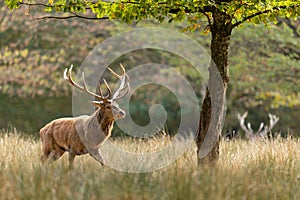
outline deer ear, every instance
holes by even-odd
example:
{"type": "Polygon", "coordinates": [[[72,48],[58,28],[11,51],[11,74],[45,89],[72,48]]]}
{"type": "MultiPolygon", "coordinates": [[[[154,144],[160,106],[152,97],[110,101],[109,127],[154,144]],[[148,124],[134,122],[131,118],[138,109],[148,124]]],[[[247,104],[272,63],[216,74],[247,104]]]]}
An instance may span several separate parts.
{"type": "Polygon", "coordinates": [[[92,101],[92,102],[96,107],[100,107],[104,105],[104,102],[102,101],[92,101]]]}

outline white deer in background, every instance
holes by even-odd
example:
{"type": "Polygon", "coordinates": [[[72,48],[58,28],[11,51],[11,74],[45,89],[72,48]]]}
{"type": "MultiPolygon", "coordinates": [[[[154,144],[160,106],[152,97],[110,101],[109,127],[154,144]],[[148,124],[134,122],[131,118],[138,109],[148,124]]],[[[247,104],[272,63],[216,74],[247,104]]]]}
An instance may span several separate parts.
{"type": "Polygon", "coordinates": [[[268,114],[269,118],[269,127],[268,125],[264,125],[264,124],[262,121],[261,123],[258,130],[255,132],[253,130],[250,123],[248,122],[246,127],[245,122],[245,118],[247,117],[248,113],[249,112],[246,112],[242,115],[241,116],[239,112],[237,116],[238,117],[239,123],[241,127],[245,132],[246,136],[249,140],[253,140],[266,138],[268,133],[269,133],[279,120],[279,117],[270,113],[268,114]]]}

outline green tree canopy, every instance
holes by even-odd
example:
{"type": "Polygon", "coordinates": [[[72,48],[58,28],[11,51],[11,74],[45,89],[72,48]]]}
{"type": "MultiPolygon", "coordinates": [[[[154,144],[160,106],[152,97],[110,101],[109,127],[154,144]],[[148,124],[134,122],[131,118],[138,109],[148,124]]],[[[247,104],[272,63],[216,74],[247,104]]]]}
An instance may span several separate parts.
{"type": "MultiPolygon", "coordinates": [[[[276,16],[282,16],[290,18],[299,16],[300,11],[299,6],[300,2],[299,0],[289,1],[267,0],[263,1],[247,0],[233,1],[232,0],[222,1],[218,0],[214,1],[192,0],[188,1],[184,0],[157,0],[153,1],[147,0],[127,0],[105,1],[90,1],[84,0],[80,1],[76,0],[50,0],[45,4],[31,1],[13,0],[5,0],[6,5],[11,9],[17,8],[21,5],[32,5],[45,7],[45,11],[52,12],[61,12],[68,13],[68,16],[56,16],[56,18],[63,18],[80,17],[88,19],[120,19],[125,22],[130,22],[134,20],[140,21],[140,20],[149,18],[156,19],[161,22],[167,19],[169,22],[176,21],[180,21],[186,18],[195,27],[197,27],[197,20],[207,16],[210,20],[214,17],[212,15],[216,9],[230,16],[229,20],[225,23],[230,23],[234,27],[238,26],[246,21],[254,23],[267,23],[271,21],[276,21],[276,16]],[[89,15],[92,13],[96,15],[89,15]]],[[[55,18],[55,16],[51,16],[47,18],[55,18]]]]}

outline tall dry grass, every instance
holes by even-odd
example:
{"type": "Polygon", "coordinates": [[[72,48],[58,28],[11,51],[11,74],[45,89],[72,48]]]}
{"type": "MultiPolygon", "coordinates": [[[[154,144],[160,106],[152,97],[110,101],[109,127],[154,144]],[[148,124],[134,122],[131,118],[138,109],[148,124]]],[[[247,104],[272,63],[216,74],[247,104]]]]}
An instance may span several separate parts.
{"type": "MultiPolygon", "coordinates": [[[[266,141],[250,142],[239,140],[227,142],[223,141],[221,147],[220,159],[216,167],[212,168],[196,166],[196,150],[195,145],[172,165],[161,170],[149,173],[135,174],[120,172],[101,166],[89,156],[76,157],[74,170],[68,170],[67,156],[65,155],[59,160],[49,166],[42,166],[40,162],[41,150],[41,142],[30,138],[25,138],[16,133],[9,133],[3,130],[0,134],[0,199],[132,199],[300,199],[300,140],[291,138],[266,141]]],[[[170,139],[166,136],[146,141],[127,139],[115,139],[115,142],[131,150],[141,151],[141,148],[152,150],[166,143],[170,139]]]]}

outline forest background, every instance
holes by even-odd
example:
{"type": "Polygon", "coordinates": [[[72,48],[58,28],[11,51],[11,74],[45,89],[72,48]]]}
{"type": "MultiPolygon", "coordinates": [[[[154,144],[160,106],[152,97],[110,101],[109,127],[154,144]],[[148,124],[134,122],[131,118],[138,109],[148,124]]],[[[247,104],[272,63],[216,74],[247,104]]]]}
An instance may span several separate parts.
{"type": "MultiPolygon", "coordinates": [[[[90,21],[79,19],[57,20],[36,20],[36,16],[40,15],[39,10],[29,10],[25,7],[11,12],[4,5],[1,0],[0,9],[0,129],[15,128],[27,134],[37,136],[40,128],[45,124],[55,118],[72,115],[72,97],[71,88],[64,81],[62,77],[64,69],[72,64],[78,67],[92,49],[106,39],[118,33],[138,27],[164,27],[183,32],[198,42],[209,52],[210,36],[203,34],[206,26],[200,27],[193,32],[185,31],[186,25],[182,23],[158,24],[150,20],[137,24],[125,25],[116,21],[90,21]]],[[[278,132],[283,135],[292,134],[300,134],[299,114],[300,110],[300,95],[299,91],[300,79],[300,20],[278,18],[278,24],[272,24],[267,27],[263,25],[245,25],[237,31],[233,32],[229,60],[231,68],[230,74],[231,78],[227,94],[226,111],[226,117],[223,134],[236,129],[242,136],[237,119],[237,113],[250,112],[247,119],[252,125],[256,130],[262,121],[268,124],[268,112],[280,117],[279,123],[274,127],[273,132],[278,132]]],[[[154,86],[147,86],[147,89],[136,93],[130,105],[130,113],[135,121],[141,125],[146,125],[149,121],[148,111],[150,106],[158,101],[162,103],[168,111],[167,127],[170,133],[174,132],[180,121],[178,114],[180,110],[175,97],[167,91],[163,93],[154,86]]],[[[205,88],[198,77],[187,63],[182,62],[163,52],[149,49],[145,49],[125,56],[119,60],[128,68],[133,60],[144,60],[143,62],[158,62],[164,64],[175,63],[175,69],[184,74],[198,93],[199,100],[201,104],[201,87],[205,88]]]]}

